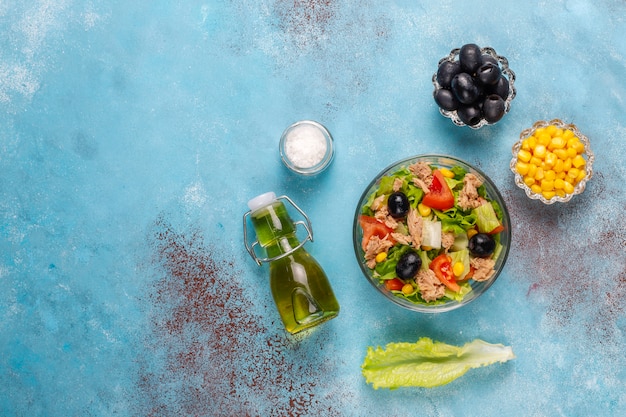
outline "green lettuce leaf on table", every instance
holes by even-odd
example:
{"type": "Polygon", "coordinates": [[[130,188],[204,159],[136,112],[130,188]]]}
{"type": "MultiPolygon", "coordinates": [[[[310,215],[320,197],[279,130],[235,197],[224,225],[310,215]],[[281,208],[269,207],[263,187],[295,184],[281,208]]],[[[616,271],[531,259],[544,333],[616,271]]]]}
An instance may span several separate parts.
{"type": "Polygon", "coordinates": [[[369,347],[362,366],[362,371],[367,383],[372,384],[375,389],[381,388],[396,389],[402,387],[424,387],[429,388],[447,384],[460,377],[473,368],[478,368],[499,362],[503,363],[515,358],[512,348],[501,344],[491,344],[479,339],[475,340],[460,347],[433,341],[429,338],[421,338],[415,343],[388,343],[384,349],[380,347],[375,348],[369,347]]]}

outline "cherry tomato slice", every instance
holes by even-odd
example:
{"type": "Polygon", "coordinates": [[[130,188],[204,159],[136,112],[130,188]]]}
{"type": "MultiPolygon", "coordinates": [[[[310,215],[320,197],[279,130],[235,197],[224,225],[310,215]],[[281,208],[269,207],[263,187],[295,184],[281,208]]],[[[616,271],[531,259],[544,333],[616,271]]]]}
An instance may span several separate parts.
{"type": "Polygon", "coordinates": [[[402,281],[398,278],[392,278],[394,279],[387,280],[385,281],[385,285],[388,290],[393,291],[401,291],[403,286],[404,286],[404,282],[402,281]]]}
{"type": "MultiPolygon", "coordinates": [[[[362,249],[365,250],[369,241],[372,236],[376,236],[382,239],[386,236],[393,232],[393,230],[375,218],[371,216],[361,215],[359,219],[360,225],[363,231],[362,245],[362,249]]],[[[389,239],[393,244],[394,241],[395,240],[389,239]]]]}
{"type": "Polygon", "coordinates": [[[425,194],[422,200],[423,204],[431,208],[444,211],[454,207],[454,195],[445,180],[445,179],[440,170],[437,169],[433,171],[433,180],[429,188],[429,192],[425,194]]]}
{"type": "Polygon", "coordinates": [[[455,292],[460,292],[460,287],[457,283],[453,273],[452,266],[452,258],[448,255],[444,253],[444,254],[439,255],[432,260],[429,267],[435,274],[441,283],[443,283],[446,287],[455,292]]]}

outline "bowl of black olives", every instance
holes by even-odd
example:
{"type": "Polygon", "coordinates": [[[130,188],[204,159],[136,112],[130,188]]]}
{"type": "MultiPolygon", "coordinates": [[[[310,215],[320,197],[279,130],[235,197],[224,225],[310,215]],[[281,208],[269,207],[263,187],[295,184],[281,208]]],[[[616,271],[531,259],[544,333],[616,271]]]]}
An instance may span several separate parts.
{"type": "Polygon", "coordinates": [[[380,172],[366,187],[357,204],[353,226],[353,246],[360,269],[368,282],[380,293],[394,304],[413,311],[428,313],[449,311],[466,305],[486,292],[501,273],[507,260],[511,239],[511,222],[505,202],[493,182],[481,170],[455,157],[444,155],[418,155],[395,162],[380,172]]]}
{"type": "Polygon", "coordinates": [[[434,89],[433,95],[441,114],[450,119],[458,126],[468,126],[474,129],[497,123],[510,110],[511,102],[516,95],[515,82],[515,73],[510,69],[507,58],[498,55],[492,47],[480,47],[475,44],[466,44],[459,48],[453,49],[450,54],[439,61],[437,71],[432,78],[434,89]]]}

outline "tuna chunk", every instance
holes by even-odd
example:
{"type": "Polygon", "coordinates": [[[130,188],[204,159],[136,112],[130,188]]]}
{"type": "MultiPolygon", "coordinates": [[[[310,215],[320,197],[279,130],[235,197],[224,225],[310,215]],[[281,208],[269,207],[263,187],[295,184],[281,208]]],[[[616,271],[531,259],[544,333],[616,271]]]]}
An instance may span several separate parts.
{"type": "Polygon", "coordinates": [[[423,219],[419,213],[415,209],[411,208],[408,214],[407,219],[407,224],[410,234],[412,238],[414,247],[419,248],[421,244],[422,240],[423,226],[423,219]]]}
{"type": "Polygon", "coordinates": [[[495,264],[495,260],[488,258],[473,258],[470,262],[471,266],[475,268],[474,275],[473,273],[472,279],[477,282],[489,280],[495,272],[494,268],[495,264]]]}
{"type": "Polygon", "coordinates": [[[436,300],[444,296],[445,292],[445,285],[440,282],[433,271],[429,269],[420,269],[417,274],[415,279],[418,286],[422,297],[427,302],[436,300]]]}
{"type": "Polygon", "coordinates": [[[458,200],[458,204],[463,210],[467,210],[479,207],[485,200],[481,197],[480,197],[476,189],[482,185],[482,183],[479,178],[475,175],[471,173],[467,173],[463,180],[463,187],[459,194],[458,200]]]}

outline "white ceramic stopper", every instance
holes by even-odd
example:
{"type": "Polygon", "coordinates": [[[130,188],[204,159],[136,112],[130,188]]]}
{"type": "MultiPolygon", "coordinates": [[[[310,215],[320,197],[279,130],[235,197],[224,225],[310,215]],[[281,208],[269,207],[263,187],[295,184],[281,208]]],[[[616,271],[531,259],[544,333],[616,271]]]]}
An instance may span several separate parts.
{"type": "Polygon", "coordinates": [[[253,198],[248,201],[248,206],[251,212],[253,212],[272,203],[276,200],[276,196],[275,192],[267,192],[257,196],[253,198]]]}

